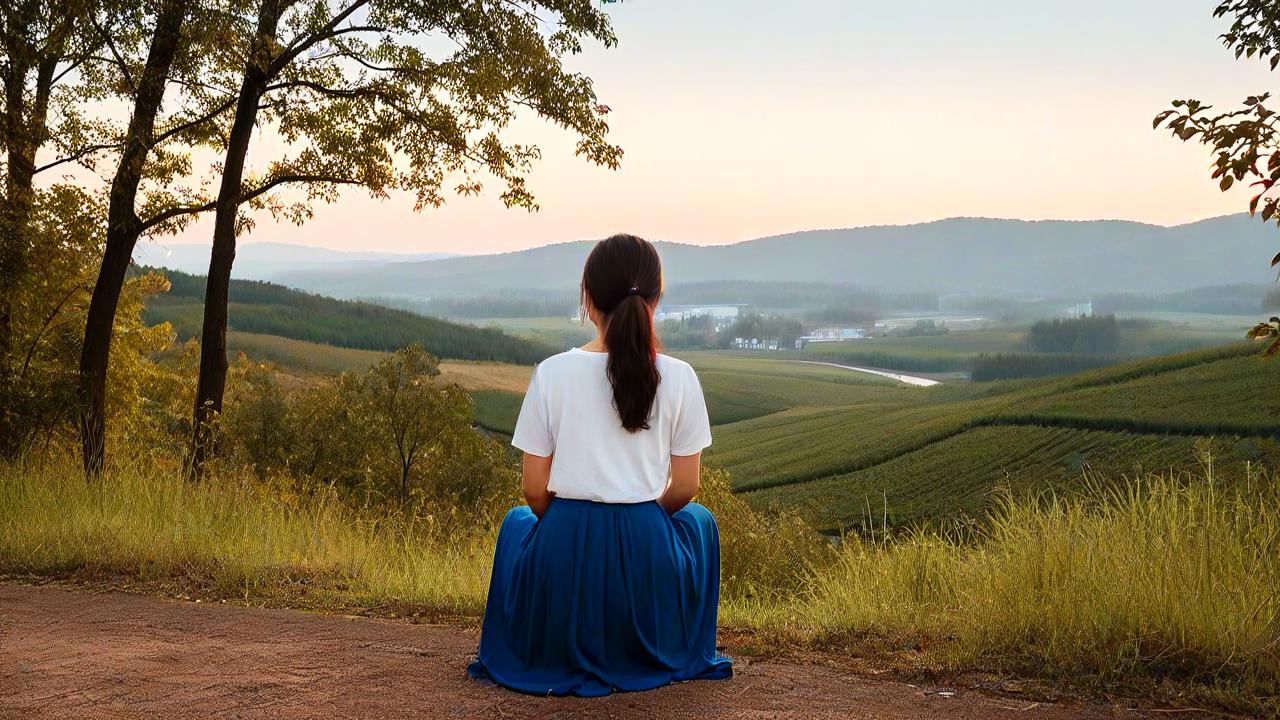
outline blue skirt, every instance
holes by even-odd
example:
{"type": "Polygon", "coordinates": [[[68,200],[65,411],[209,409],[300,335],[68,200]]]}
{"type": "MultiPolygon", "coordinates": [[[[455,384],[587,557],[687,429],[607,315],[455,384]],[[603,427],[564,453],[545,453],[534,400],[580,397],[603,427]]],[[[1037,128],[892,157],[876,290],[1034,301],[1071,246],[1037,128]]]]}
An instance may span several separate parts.
{"type": "Polygon", "coordinates": [[[469,667],[471,677],[491,680],[514,690],[541,695],[603,696],[615,691],[640,691],[676,681],[728,678],[732,675],[731,660],[716,652],[716,623],[719,588],[719,538],[715,521],[709,510],[695,503],[670,516],[655,502],[614,504],[555,498],[540,522],[526,505],[509,511],[498,534],[492,575],[477,658],[469,667]]]}

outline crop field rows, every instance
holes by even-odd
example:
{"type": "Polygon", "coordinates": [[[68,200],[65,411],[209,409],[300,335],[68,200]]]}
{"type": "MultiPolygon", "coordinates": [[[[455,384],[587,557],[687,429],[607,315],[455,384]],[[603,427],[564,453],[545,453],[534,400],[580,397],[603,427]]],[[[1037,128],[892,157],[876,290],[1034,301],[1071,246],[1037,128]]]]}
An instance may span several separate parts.
{"type": "Polygon", "coordinates": [[[1087,472],[1111,482],[1141,472],[1185,469],[1213,457],[1222,477],[1238,477],[1247,465],[1280,467],[1280,420],[1272,410],[1280,399],[1280,367],[1260,359],[1252,347],[1233,346],[1129,363],[1056,380],[944,385],[924,390],[898,387],[863,393],[855,403],[826,408],[805,406],[718,426],[706,463],[729,471],[735,488],[755,507],[770,509],[796,508],[816,526],[828,530],[865,525],[869,506],[878,522],[905,524],[978,514],[989,507],[996,487],[1024,492],[1081,488],[1087,472]]]}
{"type": "Polygon", "coordinates": [[[754,507],[767,510],[796,509],[818,529],[829,531],[880,526],[886,519],[890,527],[922,523],[961,522],[966,518],[975,518],[991,508],[1000,489],[1019,495],[1044,492],[1067,493],[1083,489],[1088,482],[1113,483],[1150,472],[1182,472],[1212,458],[1220,478],[1231,480],[1242,475],[1247,462],[1274,464],[1280,457],[1267,443],[1251,439],[1200,440],[1196,438],[1025,426],[992,426],[972,429],[857,472],[826,477],[819,480],[749,492],[745,496],[754,507]]]}

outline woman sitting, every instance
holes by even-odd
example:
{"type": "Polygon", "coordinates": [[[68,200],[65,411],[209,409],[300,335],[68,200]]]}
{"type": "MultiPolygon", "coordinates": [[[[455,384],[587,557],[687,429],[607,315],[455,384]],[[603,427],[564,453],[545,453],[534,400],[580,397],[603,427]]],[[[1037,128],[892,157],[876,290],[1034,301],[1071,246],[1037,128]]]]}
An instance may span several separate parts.
{"type": "Polygon", "coordinates": [[[652,318],[663,288],[660,259],[653,245],[635,236],[617,235],[597,244],[586,261],[581,288],[582,307],[599,331],[596,340],[547,359],[536,367],[513,436],[512,445],[524,451],[522,485],[528,504],[509,511],[499,532],[478,655],[468,672],[515,690],[543,695],[596,696],[655,688],[674,681],[728,678],[732,672],[730,659],[716,652],[716,623],[719,588],[719,539],[715,521],[709,510],[691,501],[699,487],[700,452],[712,442],[708,416],[698,377],[687,363],[659,353],[652,318]]]}

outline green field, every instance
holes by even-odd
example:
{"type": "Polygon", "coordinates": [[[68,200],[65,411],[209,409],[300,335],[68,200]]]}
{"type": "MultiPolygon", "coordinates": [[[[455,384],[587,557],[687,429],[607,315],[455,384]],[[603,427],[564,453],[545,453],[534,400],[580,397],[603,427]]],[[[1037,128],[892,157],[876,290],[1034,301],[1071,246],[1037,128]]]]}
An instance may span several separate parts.
{"type": "Polygon", "coordinates": [[[693,366],[698,373],[706,397],[712,424],[719,425],[772,414],[797,407],[824,407],[853,405],[878,399],[886,401],[897,394],[895,381],[835,368],[802,364],[768,357],[753,357],[714,352],[686,352],[678,355],[693,366]]]}
{"type": "MultiPolygon", "coordinates": [[[[829,343],[812,343],[800,352],[787,352],[788,356],[925,373],[966,372],[979,356],[1003,353],[1021,353],[1027,351],[1024,345],[1025,327],[1003,327],[994,329],[962,330],[939,335],[916,337],[887,337],[829,343]]],[[[1127,313],[1125,319],[1146,321],[1139,327],[1127,330],[1121,334],[1118,359],[1163,355],[1222,345],[1240,340],[1256,318],[1188,313],[1127,313]]]]}
{"type": "Polygon", "coordinates": [[[568,317],[554,316],[550,317],[489,318],[453,318],[454,322],[467,324],[482,328],[496,329],[508,334],[560,350],[584,344],[595,336],[597,330],[589,323],[582,323],[568,317]]]}
{"type": "MultiPolygon", "coordinates": [[[[872,385],[828,393],[828,403],[795,402],[789,409],[717,425],[705,462],[730,471],[734,486],[757,508],[799,507],[817,527],[832,529],[861,525],[870,506],[877,521],[898,524],[960,517],[984,512],[997,485],[1025,491],[1079,487],[1087,469],[1115,480],[1140,470],[1189,467],[1205,457],[1216,457],[1221,478],[1239,477],[1247,461],[1268,469],[1280,466],[1280,420],[1273,409],[1280,405],[1280,366],[1261,360],[1252,346],[1240,345],[1137,361],[1056,380],[946,384],[930,388],[872,385]]],[[[708,391],[708,403],[734,406],[764,391],[744,372],[737,383],[708,391]]]]}
{"type": "MultiPolygon", "coordinates": [[[[707,465],[728,470],[735,489],[755,507],[769,511],[795,507],[817,527],[828,531],[864,525],[869,507],[877,523],[896,525],[960,520],[989,510],[996,487],[1023,492],[1080,489],[1089,470],[1114,482],[1142,471],[1189,468],[1212,457],[1219,476],[1232,481],[1244,472],[1245,464],[1280,469],[1280,420],[1273,410],[1280,405],[1280,365],[1260,359],[1254,346],[1242,344],[1135,361],[1062,378],[985,383],[951,382],[925,389],[838,368],[795,363],[773,355],[703,351],[679,353],[699,372],[713,425],[714,444],[703,454],[707,465]]],[[[473,389],[477,422],[490,431],[511,434],[523,394],[509,386],[473,389]]]]}
{"type": "MultiPolygon", "coordinates": [[[[1280,469],[1280,449],[1272,439],[1280,435],[1280,365],[1260,359],[1254,346],[1239,344],[1129,362],[1062,378],[983,383],[949,382],[929,388],[910,387],[887,379],[834,367],[798,363],[774,353],[695,351],[678,354],[699,372],[713,425],[714,444],[704,454],[707,465],[729,471],[734,489],[758,509],[798,508],[813,525],[827,531],[864,526],[868,515],[892,525],[956,521],[989,510],[994,489],[1069,491],[1083,486],[1088,471],[1115,481],[1142,471],[1190,467],[1212,456],[1221,478],[1239,478],[1246,464],[1280,469]]],[[[511,435],[527,382],[528,366],[443,362],[443,379],[462,384],[472,393],[477,424],[498,434],[511,435]]],[[[333,347],[265,335],[231,332],[231,347],[290,370],[328,373],[368,366],[382,353],[333,347]]],[[[918,338],[920,347],[939,347],[940,337],[918,338]]]]}

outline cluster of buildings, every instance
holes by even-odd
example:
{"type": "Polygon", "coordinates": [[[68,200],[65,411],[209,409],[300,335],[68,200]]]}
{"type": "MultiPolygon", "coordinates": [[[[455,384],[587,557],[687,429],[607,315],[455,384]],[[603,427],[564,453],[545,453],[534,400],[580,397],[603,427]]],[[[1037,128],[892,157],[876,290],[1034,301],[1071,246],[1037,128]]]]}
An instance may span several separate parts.
{"type": "Polygon", "coordinates": [[[1066,309],[1066,315],[1073,319],[1079,319],[1093,316],[1093,311],[1092,302],[1081,302],[1073,305],[1066,309]]]}
{"type": "Polygon", "coordinates": [[[720,304],[718,305],[663,305],[655,312],[654,317],[656,321],[672,320],[683,321],[701,317],[711,317],[717,328],[731,324],[737,319],[744,305],[734,304],[720,304]]]}
{"type": "Polygon", "coordinates": [[[730,346],[736,349],[759,350],[770,350],[775,351],[779,349],[780,345],[780,339],[775,337],[762,339],[756,338],[734,338],[730,346]]]}

